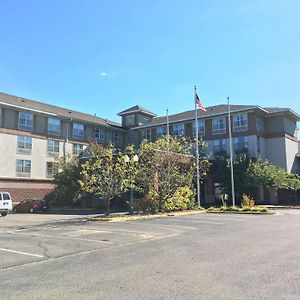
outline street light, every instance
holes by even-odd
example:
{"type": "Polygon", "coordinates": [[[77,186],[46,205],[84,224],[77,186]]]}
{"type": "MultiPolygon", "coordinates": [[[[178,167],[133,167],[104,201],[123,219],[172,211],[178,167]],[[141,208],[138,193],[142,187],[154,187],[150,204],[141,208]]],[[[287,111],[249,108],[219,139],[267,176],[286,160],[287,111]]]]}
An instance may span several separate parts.
{"type": "MultiPolygon", "coordinates": [[[[133,214],[133,201],[133,191],[132,182],[133,184],[132,177],[132,171],[133,171],[130,165],[129,171],[130,187],[130,213],[133,214]]],[[[130,158],[127,154],[125,154],[124,159],[125,163],[130,163],[130,162],[132,158],[133,163],[138,163],[139,158],[137,154],[130,158]]]]}

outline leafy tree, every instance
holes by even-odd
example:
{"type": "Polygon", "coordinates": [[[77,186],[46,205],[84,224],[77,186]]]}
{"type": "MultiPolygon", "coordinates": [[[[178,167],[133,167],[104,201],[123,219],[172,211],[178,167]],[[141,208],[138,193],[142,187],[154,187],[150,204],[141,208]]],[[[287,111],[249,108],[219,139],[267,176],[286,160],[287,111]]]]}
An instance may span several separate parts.
{"type": "MultiPolygon", "coordinates": [[[[239,154],[238,158],[233,162],[234,168],[234,173],[235,189],[237,198],[240,199],[244,193],[253,196],[253,191],[258,187],[275,187],[281,189],[289,189],[296,190],[300,189],[300,176],[296,174],[290,174],[282,169],[267,161],[263,162],[254,158],[249,157],[248,153],[239,154]]],[[[224,155],[219,155],[214,162],[214,176],[215,182],[218,182],[223,192],[231,195],[231,186],[230,163],[228,156],[224,155]]]]}
{"type": "MultiPolygon", "coordinates": [[[[144,194],[149,195],[156,201],[157,210],[164,210],[165,208],[167,199],[171,198],[179,188],[186,187],[193,191],[193,181],[195,174],[195,159],[191,154],[193,143],[185,139],[179,140],[169,136],[170,137],[164,137],[152,143],[143,142],[140,146],[139,153],[139,161],[137,179],[138,185],[144,193],[144,194]]],[[[205,176],[209,163],[207,159],[202,158],[200,166],[202,176],[205,176]]]]}
{"type": "MultiPolygon", "coordinates": [[[[233,161],[234,175],[234,182],[235,186],[236,196],[239,200],[241,198],[243,193],[253,195],[253,190],[254,184],[251,180],[248,172],[250,165],[253,161],[245,151],[244,153],[240,154],[237,159],[233,161]]],[[[213,163],[214,175],[214,180],[219,183],[222,191],[230,196],[231,196],[231,180],[230,161],[229,157],[225,154],[220,154],[222,155],[218,155],[213,163]]]]}
{"type": "Polygon", "coordinates": [[[124,154],[118,153],[115,147],[111,144],[107,147],[97,144],[91,144],[90,151],[92,156],[81,165],[81,172],[82,178],[79,182],[83,190],[89,193],[93,193],[103,199],[106,207],[106,214],[109,215],[110,211],[110,201],[116,196],[120,195],[126,186],[126,182],[124,182],[126,170],[126,164],[124,160],[124,154]]]}
{"type": "Polygon", "coordinates": [[[54,177],[54,182],[55,186],[54,190],[50,194],[45,197],[49,202],[61,205],[72,205],[74,201],[80,196],[81,188],[79,182],[80,178],[81,179],[79,163],[78,159],[74,157],[67,157],[66,159],[62,159],[56,162],[55,166],[59,171],[54,177]]]}
{"type": "Polygon", "coordinates": [[[261,162],[262,161],[257,161],[251,163],[249,167],[248,174],[250,180],[254,186],[263,186],[268,187],[272,186],[280,189],[284,189],[299,190],[300,188],[300,176],[296,174],[291,174],[278,167],[267,161],[261,162]]]}

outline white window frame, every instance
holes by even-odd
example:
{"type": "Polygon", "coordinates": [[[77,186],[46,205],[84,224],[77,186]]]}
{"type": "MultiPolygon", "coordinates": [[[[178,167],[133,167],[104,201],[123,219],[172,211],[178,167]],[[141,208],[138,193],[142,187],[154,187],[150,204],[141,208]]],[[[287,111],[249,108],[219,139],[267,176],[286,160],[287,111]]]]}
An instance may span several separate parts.
{"type": "Polygon", "coordinates": [[[56,135],[57,136],[61,135],[61,120],[54,118],[48,118],[48,134],[52,135],[56,135]]]}
{"type": "Polygon", "coordinates": [[[46,163],[46,177],[48,178],[52,178],[58,173],[58,169],[55,165],[53,161],[49,161],[47,162],[46,163]]]}
{"type": "Polygon", "coordinates": [[[100,143],[104,143],[105,139],[104,130],[102,128],[98,127],[96,127],[94,132],[94,136],[97,142],[100,143]]]}
{"type": "Polygon", "coordinates": [[[48,140],[47,143],[47,147],[48,155],[52,155],[51,156],[55,155],[55,156],[59,155],[60,146],[60,142],[55,140],[48,140]]]}
{"type": "Polygon", "coordinates": [[[141,139],[142,141],[146,140],[147,142],[151,142],[151,129],[144,129],[146,130],[142,130],[141,133],[141,139]]]}
{"type": "Polygon", "coordinates": [[[24,136],[17,136],[17,153],[19,153],[30,154],[32,150],[32,137],[24,136]]]}
{"type": "MultiPolygon", "coordinates": [[[[198,135],[200,136],[204,136],[205,134],[205,120],[198,120],[198,135]]],[[[196,123],[197,122],[193,121],[192,126],[192,131],[193,137],[196,137],[196,123]]]]}
{"type": "Polygon", "coordinates": [[[31,160],[16,159],[16,176],[19,177],[30,177],[31,173],[31,160]]]}
{"type": "Polygon", "coordinates": [[[73,123],[73,138],[81,140],[85,139],[84,138],[84,125],[80,123],[73,123]]]}
{"type": "Polygon", "coordinates": [[[184,124],[174,124],[173,127],[173,137],[176,138],[180,138],[184,136],[184,124]]]}
{"type": "Polygon", "coordinates": [[[244,131],[248,130],[248,114],[240,114],[236,115],[233,115],[233,131],[237,132],[238,131],[244,131]]]}
{"type": "Polygon", "coordinates": [[[225,134],[226,132],[226,119],[227,118],[223,117],[212,118],[212,134],[214,135],[221,134],[225,134]]]}
{"type": "Polygon", "coordinates": [[[167,126],[160,126],[156,128],[156,138],[159,139],[167,135],[167,126]]]}
{"type": "Polygon", "coordinates": [[[226,154],[227,152],[227,140],[225,139],[219,139],[217,140],[213,140],[213,153],[216,154],[220,153],[224,151],[226,154]],[[216,147],[218,147],[218,151],[216,151],[216,147]]]}
{"type": "Polygon", "coordinates": [[[19,113],[18,120],[18,129],[28,131],[32,131],[33,129],[33,115],[32,113],[20,111],[19,113]]]}
{"type": "Polygon", "coordinates": [[[82,153],[84,149],[83,148],[83,144],[74,143],[73,146],[73,155],[77,156],[81,154],[82,153]]]}
{"type": "Polygon", "coordinates": [[[248,143],[249,141],[248,136],[243,136],[239,137],[236,137],[233,139],[233,143],[234,153],[237,154],[235,153],[239,152],[244,149],[248,149],[249,147],[248,143]],[[244,146],[241,150],[241,147],[238,145],[242,145],[240,144],[244,144],[244,146]],[[242,143],[241,140],[241,139],[243,139],[242,143]]]}

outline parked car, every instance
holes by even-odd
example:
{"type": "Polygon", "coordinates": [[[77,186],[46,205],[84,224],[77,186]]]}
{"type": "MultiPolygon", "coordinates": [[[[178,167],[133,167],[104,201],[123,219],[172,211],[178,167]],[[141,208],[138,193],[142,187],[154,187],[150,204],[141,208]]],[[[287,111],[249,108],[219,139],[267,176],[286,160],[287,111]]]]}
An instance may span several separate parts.
{"type": "Polygon", "coordinates": [[[11,212],[12,210],[12,200],[10,194],[7,192],[0,192],[0,212],[2,216],[6,216],[10,210],[11,212]]]}
{"type": "Polygon", "coordinates": [[[27,212],[31,213],[38,212],[46,212],[48,209],[47,205],[45,201],[46,200],[39,199],[41,200],[31,199],[26,199],[14,206],[13,211],[14,213],[21,212],[27,212]]]}

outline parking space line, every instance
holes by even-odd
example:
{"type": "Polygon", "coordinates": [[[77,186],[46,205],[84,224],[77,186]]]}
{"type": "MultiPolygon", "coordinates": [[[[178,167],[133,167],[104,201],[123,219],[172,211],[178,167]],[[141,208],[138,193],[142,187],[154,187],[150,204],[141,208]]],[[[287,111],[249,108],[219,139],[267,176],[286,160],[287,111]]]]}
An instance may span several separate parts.
{"type": "Polygon", "coordinates": [[[142,243],[145,243],[158,240],[176,237],[178,234],[177,233],[173,234],[155,237],[149,239],[136,241],[137,242],[129,242],[121,244],[111,246],[104,248],[100,248],[83,251],[65,255],[42,260],[40,261],[35,261],[18,265],[3,268],[2,271],[6,271],[17,268],[29,266],[34,266],[34,265],[47,263],[59,261],[67,258],[81,256],[87,254],[104,251],[107,251],[120,248],[131,246],[142,243]]]}
{"type": "MultiPolygon", "coordinates": [[[[199,219],[197,220],[184,220],[185,224],[191,223],[195,223],[200,225],[203,224],[209,224],[224,225],[224,223],[223,222],[213,221],[214,220],[210,221],[208,221],[199,219]]],[[[169,221],[173,223],[173,222],[177,222],[178,223],[182,222],[182,220],[175,220],[175,219],[173,220],[169,219],[171,220],[167,220],[169,221]]]]}
{"type": "Polygon", "coordinates": [[[30,256],[42,258],[44,257],[43,255],[39,255],[25,252],[18,251],[9,249],[1,248],[0,247],[0,251],[8,252],[18,254],[30,256]]]}
{"type": "Polygon", "coordinates": [[[80,238],[65,236],[58,236],[48,235],[33,233],[29,233],[29,232],[27,233],[23,233],[21,234],[26,234],[34,236],[50,238],[59,239],[67,239],[83,241],[88,242],[104,243],[108,244],[112,244],[114,243],[106,240],[96,240],[90,239],[80,238]]]}

